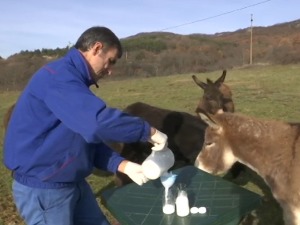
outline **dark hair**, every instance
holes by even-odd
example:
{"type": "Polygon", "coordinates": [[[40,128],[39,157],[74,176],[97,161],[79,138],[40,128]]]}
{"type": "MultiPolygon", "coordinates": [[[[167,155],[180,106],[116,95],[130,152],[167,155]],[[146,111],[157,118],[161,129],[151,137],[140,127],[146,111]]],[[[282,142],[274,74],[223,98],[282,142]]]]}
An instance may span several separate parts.
{"type": "Polygon", "coordinates": [[[118,51],[118,57],[120,58],[122,55],[122,47],[119,38],[109,29],[105,27],[101,27],[97,26],[96,27],[92,27],[83,32],[77,41],[75,45],[75,48],[80,50],[84,52],[89,50],[96,42],[100,42],[102,43],[105,50],[107,50],[111,48],[116,48],[118,51]]]}

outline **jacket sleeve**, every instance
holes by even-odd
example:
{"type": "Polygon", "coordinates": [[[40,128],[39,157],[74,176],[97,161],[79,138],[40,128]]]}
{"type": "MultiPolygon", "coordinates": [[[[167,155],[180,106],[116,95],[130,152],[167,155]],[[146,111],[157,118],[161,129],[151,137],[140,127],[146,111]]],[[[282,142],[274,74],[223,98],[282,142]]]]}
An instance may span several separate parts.
{"type": "Polygon", "coordinates": [[[46,104],[56,117],[70,129],[82,135],[85,140],[89,143],[112,142],[122,142],[127,143],[141,141],[146,142],[150,136],[150,125],[145,121],[140,118],[131,116],[117,109],[108,107],[106,106],[105,102],[96,96],[85,86],[79,83],[55,82],[46,92],[44,100],[46,104]]]}
{"type": "Polygon", "coordinates": [[[120,156],[121,155],[110,148],[110,147],[103,143],[101,143],[96,145],[95,157],[94,164],[96,168],[111,172],[116,173],[119,165],[124,159],[124,158],[120,156]]]}

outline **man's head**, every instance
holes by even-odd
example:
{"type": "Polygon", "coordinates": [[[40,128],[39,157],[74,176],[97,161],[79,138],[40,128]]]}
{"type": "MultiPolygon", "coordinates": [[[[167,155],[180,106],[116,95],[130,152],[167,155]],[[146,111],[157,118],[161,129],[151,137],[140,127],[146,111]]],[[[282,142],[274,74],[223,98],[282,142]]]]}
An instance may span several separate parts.
{"type": "Polygon", "coordinates": [[[92,27],[88,29],[80,36],[75,45],[75,48],[79,50],[83,55],[87,61],[90,67],[92,77],[96,83],[100,78],[101,78],[112,73],[112,66],[116,63],[117,59],[122,56],[122,49],[120,41],[116,35],[109,29],[105,27],[92,27]]]}

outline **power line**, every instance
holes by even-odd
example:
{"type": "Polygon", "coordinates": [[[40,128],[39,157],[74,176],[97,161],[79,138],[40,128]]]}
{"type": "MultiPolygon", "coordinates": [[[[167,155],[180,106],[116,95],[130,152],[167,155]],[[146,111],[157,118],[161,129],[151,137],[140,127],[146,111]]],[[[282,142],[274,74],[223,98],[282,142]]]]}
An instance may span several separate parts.
{"type": "Polygon", "coordinates": [[[208,17],[201,19],[195,21],[189,22],[182,24],[170,27],[165,28],[160,30],[161,31],[169,30],[172,29],[188,25],[199,22],[211,19],[225,15],[246,9],[247,8],[253,7],[258,5],[263,4],[272,0],[264,0],[266,1],[262,1],[251,5],[248,5],[244,7],[236,9],[229,11],[213,16],[208,17]]]}

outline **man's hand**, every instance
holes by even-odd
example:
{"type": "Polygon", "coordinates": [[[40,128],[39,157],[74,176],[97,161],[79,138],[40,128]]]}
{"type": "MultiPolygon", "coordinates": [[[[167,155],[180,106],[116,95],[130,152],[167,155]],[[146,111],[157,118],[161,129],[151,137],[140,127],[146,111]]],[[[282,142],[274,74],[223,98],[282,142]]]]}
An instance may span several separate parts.
{"type": "Polygon", "coordinates": [[[148,180],[145,176],[142,171],[142,169],[141,165],[125,160],[120,164],[125,163],[123,166],[124,166],[124,170],[120,172],[122,172],[129,176],[134,182],[141,186],[143,184],[147,182],[148,180]]]}
{"type": "Polygon", "coordinates": [[[162,150],[166,147],[167,147],[168,143],[167,145],[167,139],[168,139],[167,135],[163,133],[156,129],[155,132],[150,138],[149,142],[150,142],[154,145],[151,149],[154,151],[158,151],[162,150]]]}

